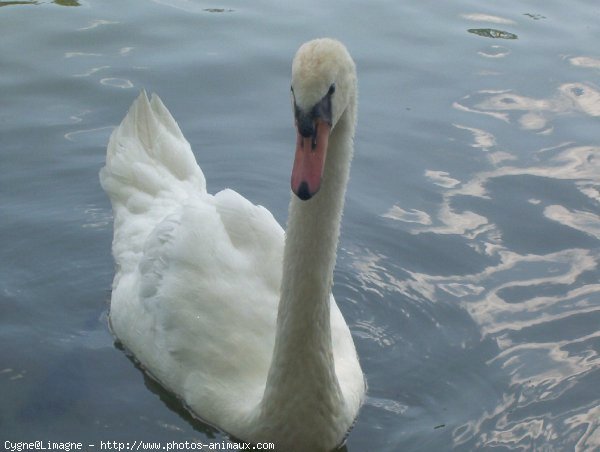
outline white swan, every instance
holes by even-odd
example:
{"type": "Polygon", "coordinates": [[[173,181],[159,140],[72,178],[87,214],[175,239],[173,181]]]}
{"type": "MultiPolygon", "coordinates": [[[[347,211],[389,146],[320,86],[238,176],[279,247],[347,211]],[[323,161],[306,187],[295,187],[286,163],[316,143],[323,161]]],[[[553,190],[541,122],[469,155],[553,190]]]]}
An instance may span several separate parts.
{"type": "Polygon", "coordinates": [[[196,416],[241,440],[253,442],[274,442],[279,451],[327,451],[340,444],[354,421],[364,397],[365,383],[350,332],[331,294],[332,280],[343,205],[352,154],[357,99],[355,65],[344,46],[336,40],[320,39],[301,45],[292,64],[292,93],[297,134],[289,217],[286,235],[267,209],[254,205],[232,190],[224,190],[213,196],[206,192],[205,178],[176,122],[158,97],[141,94],[109,141],[106,165],[100,172],[101,184],[110,197],[114,214],[113,252],[117,267],[111,300],[110,323],[116,336],[153,377],[180,397],[196,416]]]}

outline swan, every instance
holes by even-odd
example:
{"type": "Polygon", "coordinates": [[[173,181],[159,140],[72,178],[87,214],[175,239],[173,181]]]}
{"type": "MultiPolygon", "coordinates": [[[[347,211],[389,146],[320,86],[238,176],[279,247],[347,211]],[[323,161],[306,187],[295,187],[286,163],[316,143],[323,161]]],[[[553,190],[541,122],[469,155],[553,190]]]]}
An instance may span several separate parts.
{"type": "Polygon", "coordinates": [[[178,396],[195,416],[238,439],[252,443],[271,442],[281,451],[328,451],[342,444],[357,415],[367,389],[350,331],[331,293],[342,211],[352,155],[357,106],[357,82],[355,64],[343,44],[333,39],[317,39],[301,45],[292,62],[291,96],[297,134],[291,181],[292,192],[286,233],[265,207],[254,205],[230,188],[212,195],[207,192],[205,178],[175,120],[159,98],[141,93],[110,138],[105,165],[100,172],[101,185],[111,200],[114,217],[113,254],[116,264],[110,307],[110,326],[116,337],[152,377],[178,396]]]}

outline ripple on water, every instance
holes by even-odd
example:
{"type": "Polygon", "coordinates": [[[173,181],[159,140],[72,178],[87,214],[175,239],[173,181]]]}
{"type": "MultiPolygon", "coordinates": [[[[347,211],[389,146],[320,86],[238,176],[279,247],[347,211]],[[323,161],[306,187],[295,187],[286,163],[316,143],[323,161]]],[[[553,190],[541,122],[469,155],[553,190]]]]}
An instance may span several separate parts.
{"type": "Polygon", "coordinates": [[[100,83],[103,85],[119,88],[124,89],[134,88],[134,84],[131,80],[121,78],[113,77],[108,77],[100,80],[100,83]]]}
{"type": "MultiPolygon", "coordinates": [[[[394,285],[416,291],[432,302],[458,303],[476,324],[483,338],[491,339],[498,349],[486,364],[497,369],[502,376],[501,397],[497,405],[452,429],[454,446],[480,450],[493,447],[526,450],[537,444],[552,444],[567,448],[576,443],[580,450],[595,450],[600,447],[600,396],[589,391],[600,381],[600,330],[600,249],[597,241],[600,237],[600,147],[566,142],[540,148],[525,155],[506,149],[492,133],[464,122],[454,126],[471,134],[471,148],[487,156],[489,167],[460,180],[446,171],[428,170],[425,176],[440,194],[441,201],[434,210],[407,209],[398,201],[381,216],[397,223],[412,234],[460,235],[478,252],[495,259],[475,273],[442,276],[412,271],[408,272],[412,283],[400,279],[394,285]],[[546,229],[538,229],[541,236],[553,224],[564,228],[556,236],[552,253],[530,243],[529,251],[510,242],[511,229],[527,227],[522,218],[506,221],[496,213],[506,211],[509,215],[520,202],[524,206],[526,214],[546,229]],[[544,180],[542,190],[528,192],[525,181],[544,180]],[[514,183],[520,184],[519,199],[503,198],[514,183]],[[493,209],[479,209],[477,199],[493,205],[493,209]],[[578,234],[578,241],[565,240],[568,234],[578,234]],[[577,248],[573,243],[588,244],[577,248]]],[[[453,106],[461,112],[482,115],[510,126],[517,125],[517,132],[552,137],[553,124],[568,115],[600,116],[600,90],[586,82],[561,83],[550,97],[531,97],[508,90],[482,90],[466,96],[453,106]]],[[[574,57],[569,60],[572,65],[597,69],[597,59],[574,57]]],[[[371,281],[381,281],[381,262],[366,266],[372,270],[365,273],[371,281]]]]}

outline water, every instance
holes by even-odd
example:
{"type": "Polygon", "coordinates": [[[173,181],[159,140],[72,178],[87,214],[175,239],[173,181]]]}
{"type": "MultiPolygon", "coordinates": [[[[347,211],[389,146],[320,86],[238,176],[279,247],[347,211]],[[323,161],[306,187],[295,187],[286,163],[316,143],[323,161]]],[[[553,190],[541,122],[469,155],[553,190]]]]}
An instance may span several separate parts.
{"type": "Polygon", "coordinates": [[[299,43],[319,35],[343,39],[357,61],[360,83],[359,125],[335,282],[335,296],[351,327],[369,384],[369,396],[346,445],[347,451],[594,450],[600,447],[600,269],[600,138],[598,123],[600,115],[600,5],[593,1],[506,2],[496,5],[464,0],[452,2],[301,2],[288,7],[276,2],[141,1],[0,1],[0,222],[2,246],[0,250],[0,439],[15,441],[148,441],[223,440],[227,436],[190,418],[178,401],[147,378],[116,345],[106,325],[112,275],[110,207],[97,179],[109,135],[141,88],[160,93],[195,150],[213,193],[228,186],[270,209],[282,224],[286,218],[293,135],[289,98],[289,63],[299,43]]]}

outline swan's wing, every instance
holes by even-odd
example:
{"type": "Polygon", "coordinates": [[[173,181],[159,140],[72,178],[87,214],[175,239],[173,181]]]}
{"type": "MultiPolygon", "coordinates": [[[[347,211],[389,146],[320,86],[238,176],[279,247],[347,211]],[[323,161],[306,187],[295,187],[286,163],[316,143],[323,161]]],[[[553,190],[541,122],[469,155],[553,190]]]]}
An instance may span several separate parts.
{"type": "Polygon", "coordinates": [[[102,186],[111,198],[115,218],[113,252],[117,266],[111,301],[111,324],[115,333],[146,369],[189,404],[202,417],[215,424],[224,425],[224,415],[236,412],[242,415],[245,407],[254,406],[262,394],[272,351],[282,265],[283,230],[265,208],[254,205],[232,190],[225,190],[213,196],[206,193],[204,177],[196,162],[188,144],[171,115],[155,95],[150,102],[143,92],[112,136],[108,148],[107,162],[100,175],[102,186]]]}
{"type": "Polygon", "coordinates": [[[138,264],[143,244],[156,225],[175,208],[191,196],[206,194],[206,184],[204,176],[196,161],[189,145],[175,121],[160,99],[154,94],[150,102],[143,91],[132,105],[127,115],[111,136],[107,150],[106,166],[100,171],[100,179],[102,186],[111,199],[115,223],[114,231],[113,252],[118,268],[128,272],[138,264]]]}
{"type": "Polygon", "coordinates": [[[273,347],[283,248],[283,231],[268,211],[251,203],[233,191],[227,190],[213,196],[192,199],[158,224],[145,242],[138,269],[130,274],[124,274],[114,290],[111,305],[111,323],[116,334],[150,372],[167,387],[176,393],[204,420],[217,425],[229,425],[233,412],[242,417],[253,409],[262,396],[273,347]]]}

